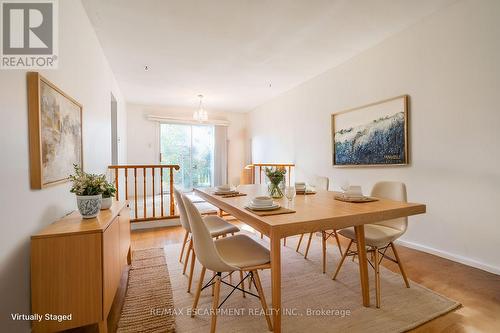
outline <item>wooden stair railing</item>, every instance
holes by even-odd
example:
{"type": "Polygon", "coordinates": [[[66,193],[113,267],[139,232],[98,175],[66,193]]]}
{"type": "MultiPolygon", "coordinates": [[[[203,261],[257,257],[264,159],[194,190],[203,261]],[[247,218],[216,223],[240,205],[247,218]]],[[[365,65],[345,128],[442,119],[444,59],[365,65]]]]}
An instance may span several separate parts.
{"type": "Polygon", "coordinates": [[[107,168],[115,173],[113,174],[116,191],[115,197],[118,202],[123,194],[125,200],[129,200],[131,190],[130,187],[133,188],[133,203],[128,203],[131,208],[131,222],[152,221],[179,217],[175,214],[174,197],[173,193],[174,185],[174,170],[180,170],[179,165],[168,165],[158,164],[156,165],[112,165],[107,168]],[[165,214],[164,198],[166,194],[169,198],[168,207],[168,214],[165,214]],[[164,192],[164,176],[168,176],[168,192],[164,192]],[[159,212],[157,212],[156,205],[156,198],[159,194],[160,202],[159,212]],[[142,192],[138,188],[138,179],[140,182],[142,177],[142,192]],[[142,201],[142,214],[139,214],[139,202],[142,201]],[[133,186],[129,182],[129,178],[133,178],[133,186]],[[155,191],[155,187],[159,188],[159,192],[155,191]],[[151,204],[147,201],[151,198],[151,204]],[[148,210],[148,204],[152,205],[148,210]]]}
{"type": "Polygon", "coordinates": [[[260,179],[258,184],[262,184],[263,174],[263,168],[265,171],[265,167],[270,167],[283,168],[287,170],[287,176],[285,179],[285,183],[290,186],[291,180],[291,174],[292,170],[295,166],[295,164],[293,163],[254,163],[247,166],[251,171],[251,180],[252,184],[256,184],[256,179],[260,179]],[[256,177],[256,171],[258,171],[258,176],[256,177]]]}

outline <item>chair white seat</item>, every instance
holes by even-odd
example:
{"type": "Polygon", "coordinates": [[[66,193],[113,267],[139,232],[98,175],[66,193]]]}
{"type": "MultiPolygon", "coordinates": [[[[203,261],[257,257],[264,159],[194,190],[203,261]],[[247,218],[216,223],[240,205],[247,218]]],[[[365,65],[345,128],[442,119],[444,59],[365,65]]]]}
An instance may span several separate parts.
{"type": "Polygon", "coordinates": [[[249,237],[245,235],[238,234],[234,236],[219,239],[214,241],[217,250],[222,259],[229,265],[242,269],[247,267],[251,267],[263,265],[270,263],[270,251],[249,237]]]}
{"type": "MultiPolygon", "coordinates": [[[[376,247],[380,248],[384,247],[390,243],[395,240],[404,233],[404,231],[397,229],[381,225],[366,224],[364,228],[365,232],[365,242],[367,246],[376,247]]],[[[356,240],[356,235],[353,227],[350,227],[339,230],[338,233],[347,238],[354,240],[356,240]]]]}
{"type": "Polygon", "coordinates": [[[240,230],[238,227],[217,216],[207,216],[203,218],[203,219],[212,237],[222,236],[227,234],[239,232],[240,230]]]}

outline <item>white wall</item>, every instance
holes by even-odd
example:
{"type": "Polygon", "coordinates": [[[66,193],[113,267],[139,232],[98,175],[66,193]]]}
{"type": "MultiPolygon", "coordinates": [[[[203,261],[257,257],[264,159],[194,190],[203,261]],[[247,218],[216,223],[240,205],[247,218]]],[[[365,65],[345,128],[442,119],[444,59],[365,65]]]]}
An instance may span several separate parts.
{"type": "MultiPolygon", "coordinates": [[[[0,198],[1,211],[0,254],[0,327],[3,332],[21,332],[30,330],[30,322],[12,322],[10,313],[30,313],[30,275],[29,266],[30,236],[40,230],[45,226],[76,208],[75,198],[69,191],[69,184],[63,184],[40,190],[31,190],[29,181],[28,122],[26,72],[22,70],[0,71],[0,139],[2,162],[0,166],[1,183],[0,198]]],[[[110,106],[110,93],[117,97],[119,115],[120,159],[125,162],[125,113],[123,100],[91,25],[79,0],[59,1],[59,70],[40,71],[43,75],[83,105],[84,166],[87,171],[104,172],[111,161],[110,106]]]]}
{"type": "MultiPolygon", "coordinates": [[[[128,135],[127,155],[129,164],[155,164],[159,163],[159,123],[146,119],[147,115],[164,116],[187,118],[191,118],[193,114],[194,109],[188,109],[168,107],[127,104],[127,127],[128,135]]],[[[208,111],[209,119],[226,120],[230,122],[228,129],[228,177],[229,181],[235,184],[239,183],[240,175],[242,170],[246,164],[245,147],[247,135],[246,130],[246,125],[247,115],[243,113],[227,112],[208,111]]]]}
{"type": "Polygon", "coordinates": [[[500,85],[500,1],[490,0],[477,1],[471,0],[458,2],[342,64],[259,107],[249,114],[253,159],[267,161],[294,161],[297,165],[297,178],[306,179],[316,174],[329,176],[336,189],[344,181],[362,185],[366,194],[377,180],[400,180],[408,184],[409,200],[427,204],[427,214],[411,218],[408,232],[403,238],[406,244],[500,274],[500,258],[498,251],[500,232],[500,115],[498,100],[500,85]],[[406,167],[366,168],[333,168],[331,162],[330,113],[362,105],[402,94],[409,94],[411,98],[410,117],[411,166],[406,167]]]}

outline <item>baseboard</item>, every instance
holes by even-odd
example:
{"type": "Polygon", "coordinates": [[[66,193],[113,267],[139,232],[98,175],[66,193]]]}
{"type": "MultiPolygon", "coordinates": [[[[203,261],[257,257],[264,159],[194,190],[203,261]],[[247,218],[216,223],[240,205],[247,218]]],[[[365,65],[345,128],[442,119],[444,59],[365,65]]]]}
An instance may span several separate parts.
{"type": "Polygon", "coordinates": [[[163,227],[179,226],[181,221],[177,218],[174,219],[158,220],[154,221],[150,221],[131,223],[131,230],[136,230],[149,229],[163,227]]]}
{"type": "Polygon", "coordinates": [[[476,268],[495,274],[500,275],[500,267],[497,267],[474,260],[461,256],[447,252],[416,243],[411,242],[402,240],[398,240],[394,243],[407,247],[431,254],[454,261],[462,264],[476,268]]]}

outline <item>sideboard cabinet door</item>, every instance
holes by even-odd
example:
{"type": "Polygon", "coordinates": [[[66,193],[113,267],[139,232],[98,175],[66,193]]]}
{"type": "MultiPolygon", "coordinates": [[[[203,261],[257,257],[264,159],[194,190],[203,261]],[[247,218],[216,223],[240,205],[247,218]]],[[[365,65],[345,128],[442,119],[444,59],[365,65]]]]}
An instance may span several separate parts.
{"type": "Polygon", "coordinates": [[[114,299],[115,294],[120,282],[122,266],[120,262],[120,230],[119,217],[116,217],[114,221],[110,225],[103,233],[103,288],[104,286],[103,295],[103,319],[106,319],[114,299]]]}

